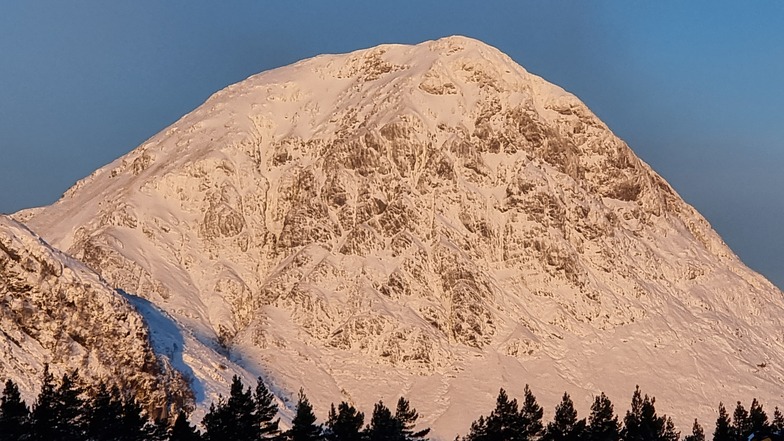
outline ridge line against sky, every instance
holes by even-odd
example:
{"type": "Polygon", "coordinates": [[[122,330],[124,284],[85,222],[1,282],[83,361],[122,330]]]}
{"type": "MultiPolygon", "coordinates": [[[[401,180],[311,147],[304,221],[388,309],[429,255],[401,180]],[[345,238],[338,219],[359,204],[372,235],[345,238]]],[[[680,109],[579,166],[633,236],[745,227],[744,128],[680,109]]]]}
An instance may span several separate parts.
{"type": "Polygon", "coordinates": [[[784,287],[784,236],[780,227],[784,214],[784,173],[784,109],[784,3],[763,0],[756,3],[691,1],[629,2],[613,1],[573,2],[562,1],[476,2],[274,2],[245,0],[228,3],[191,1],[108,3],[95,0],[71,2],[14,0],[3,4],[0,19],[0,180],[0,212],[8,213],[27,207],[50,204],[79,179],[129,151],[203,102],[211,94],[253,74],[323,53],[343,53],[384,43],[415,43],[454,34],[470,36],[499,48],[528,70],[577,95],[712,224],[745,263],[784,287]]]}

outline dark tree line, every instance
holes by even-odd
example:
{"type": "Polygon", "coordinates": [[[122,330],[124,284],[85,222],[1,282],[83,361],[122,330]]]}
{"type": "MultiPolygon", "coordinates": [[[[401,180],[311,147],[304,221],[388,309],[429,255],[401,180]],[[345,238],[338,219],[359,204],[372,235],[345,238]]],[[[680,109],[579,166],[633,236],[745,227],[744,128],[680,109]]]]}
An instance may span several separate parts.
{"type": "MultiPolygon", "coordinates": [[[[405,398],[400,398],[393,410],[380,401],[375,404],[370,420],[366,425],[365,414],[346,402],[331,406],[326,422],[320,424],[304,391],[300,390],[291,429],[284,431],[279,427],[278,408],[273,395],[259,377],[254,389],[246,388],[238,377],[233,378],[229,398],[219,397],[202,420],[203,433],[189,423],[187,413],[182,410],[169,420],[150,420],[131,392],[101,383],[89,392],[84,388],[76,371],[63,375],[58,384],[46,367],[41,391],[31,409],[22,399],[18,387],[12,380],[6,381],[0,400],[0,441],[86,440],[91,441],[209,441],[220,440],[243,441],[426,441],[430,429],[417,429],[419,415],[405,398]]],[[[595,397],[587,418],[579,419],[570,395],[566,392],[556,407],[552,421],[543,422],[543,410],[527,385],[520,403],[501,388],[493,410],[472,423],[468,434],[455,441],[679,441],[681,436],[668,416],[656,414],[655,398],[642,393],[638,386],[633,393],[629,409],[620,420],[609,398],[603,393],[595,397]]],[[[739,401],[731,416],[720,402],[712,441],[747,441],[752,434],[784,434],[784,416],[777,407],[771,420],[755,398],[747,410],[739,401]]],[[[683,441],[706,441],[704,428],[694,419],[691,433],[683,437],[683,441]]]]}
{"type": "Polygon", "coordinates": [[[46,366],[41,390],[31,410],[22,399],[18,387],[12,380],[7,380],[0,399],[0,441],[82,441],[212,441],[219,440],[242,441],[425,441],[430,429],[417,430],[416,425],[419,415],[405,398],[399,398],[394,413],[380,401],[375,405],[369,424],[365,425],[364,414],[345,401],[331,408],[328,419],[324,425],[318,423],[310,403],[301,389],[291,427],[285,432],[279,428],[278,408],[273,395],[259,377],[255,389],[246,388],[237,376],[233,377],[229,398],[219,397],[202,420],[203,433],[189,423],[187,414],[181,409],[172,421],[150,420],[132,394],[100,383],[91,394],[81,385],[77,371],[64,375],[58,385],[46,366]]]}
{"type": "MultiPolygon", "coordinates": [[[[542,421],[542,411],[527,385],[524,390],[523,404],[519,406],[516,399],[510,399],[504,389],[500,390],[494,410],[487,416],[482,416],[471,425],[469,433],[461,441],[677,441],[681,439],[681,433],[677,431],[671,418],[665,415],[659,416],[655,408],[655,398],[643,394],[638,386],[634,391],[629,409],[621,421],[614,411],[613,405],[607,396],[602,393],[594,399],[588,419],[579,419],[569,394],[565,393],[560,403],[556,406],[553,420],[545,425],[542,421]]],[[[747,441],[753,433],[763,439],[763,434],[774,439],[784,439],[784,416],[776,406],[771,422],[758,401],[754,398],[749,409],[745,409],[741,402],[737,403],[734,413],[730,416],[723,404],[719,404],[719,412],[712,441],[747,441]]],[[[690,434],[683,437],[683,441],[706,441],[706,435],[700,423],[695,418],[690,434]]]]}
{"type": "Polygon", "coordinates": [[[121,392],[116,386],[110,387],[102,383],[96,387],[96,391],[89,399],[76,370],[62,376],[59,384],[55,384],[53,376],[45,366],[41,390],[31,410],[22,400],[17,385],[11,380],[7,380],[0,399],[0,440],[27,440],[34,441],[55,440],[66,441],[99,440],[133,441],[140,440],[169,440],[168,425],[163,421],[151,421],[145,415],[141,406],[129,392],[121,392]]]}

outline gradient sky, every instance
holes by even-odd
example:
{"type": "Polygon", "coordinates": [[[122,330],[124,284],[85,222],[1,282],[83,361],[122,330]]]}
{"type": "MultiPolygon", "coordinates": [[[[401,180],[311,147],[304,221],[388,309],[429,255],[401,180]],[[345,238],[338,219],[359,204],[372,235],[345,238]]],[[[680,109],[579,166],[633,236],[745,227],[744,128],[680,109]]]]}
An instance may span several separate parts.
{"type": "Polygon", "coordinates": [[[132,149],[203,102],[211,94],[252,74],[322,53],[340,53],[384,43],[415,43],[454,34],[469,35],[497,47],[529,70],[577,95],[690,203],[702,213],[746,263],[784,288],[784,48],[784,2],[666,1],[413,1],[185,1],[135,0],[131,2],[4,0],[0,5],[0,213],[52,203],[77,180],[132,149]]]}

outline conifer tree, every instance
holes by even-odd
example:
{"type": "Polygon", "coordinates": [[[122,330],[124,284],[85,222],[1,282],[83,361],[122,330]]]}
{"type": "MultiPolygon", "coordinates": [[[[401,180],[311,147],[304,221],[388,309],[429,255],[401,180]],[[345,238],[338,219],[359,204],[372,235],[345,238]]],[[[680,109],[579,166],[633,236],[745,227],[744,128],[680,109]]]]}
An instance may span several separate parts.
{"type": "Polygon", "coordinates": [[[649,397],[646,394],[643,399],[640,423],[640,432],[641,438],[638,440],[656,440],[663,439],[666,427],[666,417],[658,417],[655,408],[655,397],[649,397]]]}
{"type": "Polygon", "coordinates": [[[705,436],[704,431],[701,425],[699,424],[697,419],[695,419],[693,425],[691,434],[684,437],[684,441],[705,441],[705,436]]]}
{"type": "Polygon", "coordinates": [[[653,441],[663,439],[666,427],[666,418],[657,416],[655,408],[655,398],[647,396],[647,394],[643,397],[638,385],[632,397],[631,407],[627,412],[624,418],[624,426],[621,433],[623,441],[653,441]]]}
{"type": "Polygon", "coordinates": [[[119,432],[122,427],[122,418],[123,408],[118,389],[114,386],[110,391],[105,382],[100,382],[94,395],[86,404],[85,412],[86,414],[86,425],[87,435],[89,439],[99,440],[110,439],[111,436],[119,432]]]}
{"type": "Polygon", "coordinates": [[[345,402],[341,402],[336,412],[334,404],[331,407],[326,424],[327,428],[325,436],[328,441],[362,441],[362,428],[364,424],[364,414],[345,402]]]}
{"type": "Polygon", "coordinates": [[[415,409],[410,407],[409,401],[402,397],[398,401],[395,415],[395,419],[399,422],[403,436],[406,441],[426,441],[426,435],[430,432],[430,428],[426,428],[418,431],[415,430],[416,422],[419,416],[415,409]]]}
{"type": "Polygon", "coordinates": [[[745,439],[750,434],[752,429],[748,411],[743,406],[740,401],[738,401],[732,418],[731,432],[736,439],[745,439]]]}
{"type": "Polygon", "coordinates": [[[762,405],[754,397],[749,410],[748,421],[750,433],[765,432],[769,430],[770,426],[767,415],[763,409],[762,405]]]}
{"type": "Polygon", "coordinates": [[[516,398],[509,401],[509,397],[504,389],[500,389],[495,408],[487,418],[481,417],[472,423],[469,434],[465,438],[466,441],[493,441],[497,440],[512,441],[527,441],[522,430],[523,426],[516,398]]]}
{"type": "Polygon", "coordinates": [[[543,416],[543,409],[538,404],[527,383],[524,389],[524,399],[520,411],[520,419],[522,423],[522,434],[525,439],[531,441],[535,440],[541,435],[543,428],[542,418],[543,416]]]}
{"type": "Polygon", "coordinates": [[[784,430],[784,416],[778,407],[775,407],[774,412],[774,416],[771,425],[771,429],[775,432],[779,432],[784,430]]]}
{"type": "Polygon", "coordinates": [[[671,418],[663,415],[664,426],[663,431],[659,439],[663,441],[678,441],[680,438],[680,432],[677,431],[673,422],[671,418]]]}
{"type": "MultiPolygon", "coordinates": [[[[473,421],[470,427],[469,432],[466,436],[463,437],[463,441],[488,441],[491,439],[488,430],[488,426],[487,421],[484,416],[480,416],[477,420],[473,421]]],[[[458,439],[454,440],[458,441],[458,439]]]]}
{"type": "Polygon", "coordinates": [[[258,403],[254,401],[250,388],[245,390],[240,378],[236,374],[233,378],[228,400],[219,397],[217,406],[212,403],[209,411],[205,416],[202,422],[205,428],[204,438],[208,440],[219,440],[230,439],[234,441],[254,441],[260,438],[260,423],[256,412],[258,403]]]}
{"type": "Polygon", "coordinates": [[[227,401],[227,411],[230,419],[230,423],[233,428],[231,434],[232,440],[239,441],[254,441],[258,439],[259,425],[255,415],[256,407],[250,388],[245,390],[242,382],[236,374],[233,378],[229,398],[227,401]]]}
{"type": "Polygon", "coordinates": [[[623,418],[623,429],[621,429],[621,436],[625,441],[639,439],[640,435],[640,421],[642,418],[642,393],[639,385],[635,387],[631,405],[623,418]]]}
{"type": "Polygon", "coordinates": [[[260,377],[258,377],[256,386],[253,397],[253,401],[255,406],[255,420],[258,427],[258,436],[262,439],[272,439],[276,438],[280,435],[279,422],[279,418],[276,419],[278,408],[273,395],[268,389],[260,377]]]}
{"type": "Polygon", "coordinates": [[[146,430],[147,434],[147,441],[168,441],[170,436],[169,433],[170,430],[169,423],[165,418],[158,418],[153,421],[148,423],[146,430]]]}
{"type": "Polygon", "coordinates": [[[393,416],[389,408],[384,405],[380,400],[374,407],[374,409],[369,426],[365,430],[364,435],[368,441],[404,441],[405,439],[400,421],[393,416]]]}
{"type": "Polygon", "coordinates": [[[52,374],[48,371],[48,366],[45,366],[43,385],[33,412],[33,423],[32,438],[39,440],[81,441],[85,435],[84,412],[84,402],[81,396],[82,390],[78,383],[79,378],[77,370],[69,374],[64,374],[59,387],[55,388],[52,374]]]}
{"type": "Polygon", "coordinates": [[[299,392],[298,402],[296,407],[295,416],[292,421],[292,427],[286,434],[286,438],[290,441],[317,441],[322,439],[323,428],[316,423],[316,418],[313,412],[313,409],[302,389],[299,392]]]}
{"type": "Polygon", "coordinates": [[[149,424],[147,419],[143,414],[143,407],[137,402],[132,394],[128,393],[124,398],[122,404],[122,416],[120,434],[119,439],[123,441],[146,441],[152,428],[149,424]]]}
{"type": "Polygon", "coordinates": [[[622,437],[625,441],[629,441],[641,439],[641,429],[642,409],[643,403],[642,394],[638,384],[634,391],[630,407],[627,411],[623,421],[622,437]]]}
{"type": "Polygon", "coordinates": [[[607,396],[602,393],[596,397],[591,408],[591,413],[589,416],[585,439],[592,441],[617,441],[620,436],[620,428],[617,416],[614,413],[613,405],[607,396]]]}
{"type": "Polygon", "coordinates": [[[55,438],[57,433],[55,430],[56,418],[54,411],[55,394],[56,392],[53,374],[50,372],[48,364],[45,364],[42,379],[42,386],[31,413],[31,438],[35,441],[47,441],[55,438]]]}
{"type": "Polygon", "coordinates": [[[522,431],[523,423],[521,420],[517,400],[515,399],[509,400],[505,391],[501,389],[498,396],[496,406],[494,410],[486,420],[487,424],[487,433],[491,439],[503,439],[511,441],[526,441],[522,431]]]}
{"type": "Polygon", "coordinates": [[[202,425],[206,428],[202,438],[208,441],[219,441],[224,439],[225,434],[232,434],[231,421],[229,417],[225,400],[222,396],[219,396],[217,403],[211,403],[208,411],[202,419],[202,425]]]}
{"type": "Polygon", "coordinates": [[[556,406],[554,419],[546,427],[542,436],[541,441],[576,441],[582,439],[586,424],[585,419],[577,421],[577,411],[575,410],[573,402],[568,393],[565,392],[560,403],[556,406]]]}
{"type": "Polygon", "coordinates": [[[169,432],[168,441],[199,441],[202,439],[200,434],[196,428],[189,423],[186,413],[182,410],[180,410],[169,432]]]}
{"type": "Polygon", "coordinates": [[[5,384],[0,401],[0,434],[3,440],[13,441],[22,440],[27,435],[29,428],[29,421],[30,415],[29,410],[22,399],[17,385],[9,378],[5,384]]]}
{"type": "Polygon", "coordinates": [[[716,424],[713,436],[713,441],[733,441],[735,440],[731,423],[730,418],[724,405],[720,402],[718,412],[719,414],[716,421],[716,424]]]}

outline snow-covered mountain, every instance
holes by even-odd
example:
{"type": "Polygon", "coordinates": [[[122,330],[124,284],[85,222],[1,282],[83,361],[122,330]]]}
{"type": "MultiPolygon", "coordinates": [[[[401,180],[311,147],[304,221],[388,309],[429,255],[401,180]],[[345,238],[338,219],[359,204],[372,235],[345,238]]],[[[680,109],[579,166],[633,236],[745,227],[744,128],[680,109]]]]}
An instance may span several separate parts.
{"type": "MultiPolygon", "coordinates": [[[[186,351],[211,340],[224,348],[233,362],[254,374],[264,374],[284,397],[303,387],[322,416],[331,401],[348,400],[368,411],[375,400],[407,396],[438,437],[451,438],[491,408],[500,386],[519,397],[526,382],[548,408],[569,390],[584,415],[594,394],[604,390],[621,410],[626,407],[636,384],[657,397],[657,405],[685,429],[693,417],[712,418],[718,402],[757,397],[769,405],[784,404],[780,386],[784,376],[783,293],[740,262],[699,214],[685,202],[574,96],[530,73],[496,49],[469,38],[451,37],[412,46],[386,45],[342,55],[324,55],[248,78],[215,94],[206,103],[142,145],[76,184],[54,205],[15,215],[50,243],[82,261],[113,285],[164,310],[176,327],[194,338],[184,343],[186,351]]],[[[196,372],[197,404],[208,404],[225,380],[196,372]]],[[[182,357],[181,368],[192,369],[190,358],[182,357]]]]}

